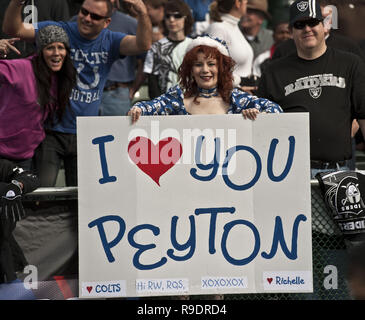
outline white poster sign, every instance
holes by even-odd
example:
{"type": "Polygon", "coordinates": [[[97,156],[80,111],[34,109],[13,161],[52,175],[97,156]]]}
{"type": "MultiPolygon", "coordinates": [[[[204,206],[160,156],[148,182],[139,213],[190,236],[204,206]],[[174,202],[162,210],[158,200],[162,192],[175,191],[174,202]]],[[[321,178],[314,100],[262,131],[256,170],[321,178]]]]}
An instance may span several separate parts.
{"type": "Polygon", "coordinates": [[[79,273],[80,297],[122,297],[238,293],[307,292],[313,291],[312,275],[311,216],[309,142],[309,120],[307,114],[261,114],[256,121],[244,120],[241,115],[163,116],[143,117],[133,126],[128,117],[80,117],[77,122],[78,152],[79,245],[79,273]]]}

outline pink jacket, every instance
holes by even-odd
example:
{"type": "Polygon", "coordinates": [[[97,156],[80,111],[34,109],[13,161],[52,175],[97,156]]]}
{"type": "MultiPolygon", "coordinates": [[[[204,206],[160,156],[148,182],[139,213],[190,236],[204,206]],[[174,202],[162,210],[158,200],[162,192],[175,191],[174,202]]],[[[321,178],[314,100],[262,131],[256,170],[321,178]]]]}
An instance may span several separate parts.
{"type": "MultiPolygon", "coordinates": [[[[37,101],[38,97],[35,77],[31,62],[32,56],[24,59],[8,60],[0,60],[0,156],[16,160],[28,159],[34,156],[34,151],[44,138],[45,134],[43,124],[47,116],[48,112],[44,112],[37,101]]],[[[55,92],[56,88],[55,83],[52,87],[52,92],[55,92]]]]}

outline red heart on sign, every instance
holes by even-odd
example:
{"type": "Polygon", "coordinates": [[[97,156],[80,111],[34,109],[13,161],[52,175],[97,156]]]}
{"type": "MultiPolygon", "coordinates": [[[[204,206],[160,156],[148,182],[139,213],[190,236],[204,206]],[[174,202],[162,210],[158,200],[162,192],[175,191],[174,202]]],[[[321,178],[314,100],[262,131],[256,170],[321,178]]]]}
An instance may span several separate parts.
{"type": "Polygon", "coordinates": [[[160,186],[159,180],[161,176],[174,166],[180,158],[182,154],[182,146],[179,140],[172,137],[170,137],[160,140],[156,146],[149,138],[138,136],[129,142],[128,149],[128,153],[130,158],[137,166],[141,170],[149,176],[160,186]]]}
{"type": "Polygon", "coordinates": [[[93,287],[91,286],[87,286],[86,288],[89,293],[92,291],[93,287]]]}
{"type": "Polygon", "coordinates": [[[269,283],[270,285],[273,280],[273,278],[267,278],[267,280],[269,283]]]}

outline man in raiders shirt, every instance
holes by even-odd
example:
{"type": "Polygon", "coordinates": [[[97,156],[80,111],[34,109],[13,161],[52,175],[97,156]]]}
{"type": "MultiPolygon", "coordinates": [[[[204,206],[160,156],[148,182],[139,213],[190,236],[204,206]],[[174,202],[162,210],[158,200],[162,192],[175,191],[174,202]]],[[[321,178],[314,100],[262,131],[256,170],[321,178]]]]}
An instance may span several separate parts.
{"type": "Polygon", "coordinates": [[[296,52],[272,62],[267,68],[261,78],[257,95],[271,100],[279,104],[285,112],[309,112],[310,116],[311,173],[313,178],[318,171],[332,171],[342,168],[348,168],[348,161],[352,156],[351,133],[352,120],[357,119],[364,135],[365,131],[365,65],[358,56],[326,46],[325,31],[320,7],[316,0],[297,0],[290,7],[290,27],[296,47],[296,52]]]}
{"type": "MultiPolygon", "coordinates": [[[[332,6],[333,0],[317,0],[321,8],[321,12],[324,19],[325,35],[325,40],[328,47],[332,47],[353,53],[357,55],[365,62],[365,55],[363,51],[359,45],[355,40],[350,37],[338,33],[341,29],[334,30],[338,25],[338,19],[337,15],[333,13],[331,6],[332,6]]],[[[296,51],[295,43],[293,39],[290,39],[278,45],[271,59],[277,59],[290,54],[296,51]]]]}

